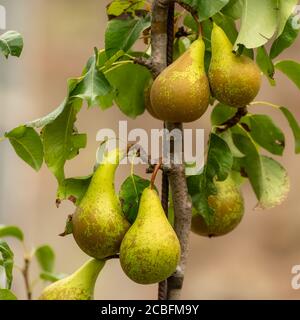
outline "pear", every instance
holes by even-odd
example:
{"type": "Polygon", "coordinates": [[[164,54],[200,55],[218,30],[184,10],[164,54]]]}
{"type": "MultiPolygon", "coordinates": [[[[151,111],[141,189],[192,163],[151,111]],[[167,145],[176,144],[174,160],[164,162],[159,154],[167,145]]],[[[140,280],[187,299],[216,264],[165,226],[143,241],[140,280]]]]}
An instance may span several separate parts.
{"type": "Polygon", "coordinates": [[[209,83],[205,72],[204,63],[205,45],[202,39],[200,38],[193,42],[188,50],[174,62],[163,71],[154,81],[151,90],[150,96],[152,108],[155,114],[159,119],[171,122],[191,122],[200,118],[208,108],[210,96],[209,83]]]}
{"type": "Polygon", "coordinates": [[[120,250],[120,262],[123,270],[128,277],[139,284],[150,284],[159,282],[169,277],[176,269],[180,256],[180,244],[178,239],[164,212],[159,198],[157,192],[150,187],[145,189],[142,194],[137,218],[123,239],[120,250]]]}
{"type": "Polygon", "coordinates": [[[105,260],[98,260],[92,259],[87,262],[79,269],[76,272],[69,276],[50,285],[44,289],[39,299],[42,300],[93,300],[94,290],[95,284],[99,274],[105,264],[105,260]]]}
{"type": "Polygon", "coordinates": [[[209,196],[208,201],[211,208],[214,209],[214,215],[210,224],[208,226],[201,214],[193,208],[192,226],[192,231],[197,234],[203,236],[212,237],[224,235],[230,232],[238,226],[242,219],[244,212],[244,203],[242,194],[230,175],[225,181],[216,181],[215,183],[217,190],[217,194],[209,196]]]}
{"type": "Polygon", "coordinates": [[[105,155],[100,165],[95,172],[86,193],[82,199],[72,218],[73,232],[74,239],[82,250],[87,254],[97,259],[101,259],[115,254],[119,252],[120,245],[123,238],[130,226],[129,222],[125,218],[122,211],[119,199],[114,188],[114,179],[116,170],[118,166],[120,157],[124,154],[118,149],[114,149],[105,155]]]}
{"type": "Polygon", "coordinates": [[[150,85],[146,87],[144,91],[144,95],[145,107],[149,114],[153,117],[159,120],[160,120],[153,109],[153,108],[151,104],[150,96],[151,88],[153,81],[149,84],[150,85]]]}
{"type": "Polygon", "coordinates": [[[261,83],[261,73],[258,67],[253,60],[246,56],[238,56],[233,53],[233,46],[224,31],[214,23],[211,37],[212,57],[208,74],[212,93],[216,99],[225,104],[236,107],[243,107],[249,104],[257,95],[260,89],[261,83]]]}

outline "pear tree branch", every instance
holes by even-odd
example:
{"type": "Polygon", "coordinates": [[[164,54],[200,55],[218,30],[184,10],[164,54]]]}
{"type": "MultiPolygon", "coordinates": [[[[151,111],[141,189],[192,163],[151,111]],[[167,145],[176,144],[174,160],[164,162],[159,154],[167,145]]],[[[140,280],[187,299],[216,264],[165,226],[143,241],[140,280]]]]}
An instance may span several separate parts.
{"type": "MultiPolygon", "coordinates": [[[[174,226],[175,231],[179,239],[181,246],[181,256],[179,264],[175,273],[167,280],[167,299],[175,300],[179,300],[184,278],[184,274],[188,253],[188,244],[191,221],[192,213],[192,205],[188,193],[185,174],[185,170],[183,162],[183,152],[182,155],[182,164],[176,164],[174,161],[175,157],[174,150],[171,145],[171,162],[167,172],[170,184],[174,206],[174,213],[175,217],[174,226]]],[[[169,5],[175,1],[169,0],[155,0],[153,4],[152,15],[151,37],[152,53],[152,61],[157,71],[156,76],[167,66],[168,48],[168,24],[168,19],[169,5]]],[[[165,127],[170,131],[174,129],[179,129],[182,133],[182,140],[183,136],[182,124],[165,123],[165,127]]]]}
{"type": "Polygon", "coordinates": [[[247,115],[248,112],[247,107],[243,107],[239,108],[234,116],[222,124],[216,129],[217,133],[221,133],[224,132],[233,127],[240,122],[241,118],[247,115]]]}

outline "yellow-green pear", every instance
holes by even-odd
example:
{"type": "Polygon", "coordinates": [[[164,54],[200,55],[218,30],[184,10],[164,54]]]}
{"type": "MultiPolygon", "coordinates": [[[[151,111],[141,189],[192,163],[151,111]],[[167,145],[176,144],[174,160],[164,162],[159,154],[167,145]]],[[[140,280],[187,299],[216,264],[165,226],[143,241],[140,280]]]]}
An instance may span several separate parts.
{"type": "Polygon", "coordinates": [[[224,181],[216,181],[215,183],[217,190],[217,194],[209,196],[208,201],[211,208],[214,209],[213,217],[211,223],[208,225],[200,213],[193,208],[192,227],[192,231],[197,234],[203,236],[212,237],[224,235],[230,232],[237,227],[243,218],[244,210],[244,202],[243,197],[239,188],[235,183],[235,181],[230,176],[224,181]]]}
{"type": "Polygon", "coordinates": [[[87,191],[75,212],[72,219],[73,231],[74,238],[81,249],[88,255],[97,259],[101,259],[115,254],[119,252],[121,242],[130,225],[123,214],[118,196],[115,191],[114,184],[115,173],[123,153],[120,149],[115,149],[105,154],[100,165],[95,172],[87,191]]]}
{"type": "Polygon", "coordinates": [[[127,276],[134,281],[140,284],[150,284],[159,282],[169,277],[176,269],[180,256],[180,244],[175,232],[169,222],[162,207],[158,194],[155,190],[150,187],[144,190],[142,194],[137,218],[125,236],[122,242],[120,252],[120,261],[122,268],[127,276]]]}
{"type": "Polygon", "coordinates": [[[247,56],[237,56],[233,51],[233,46],[224,31],[214,23],[211,37],[212,55],[208,76],[212,93],[216,99],[225,104],[236,107],[243,107],[252,102],[259,92],[261,85],[261,73],[255,62],[247,56]]]}
{"type": "Polygon", "coordinates": [[[204,63],[205,45],[202,39],[200,38],[191,44],[190,48],[181,56],[161,73],[154,81],[150,92],[151,105],[155,115],[161,120],[173,122],[191,122],[200,118],[208,108],[210,96],[209,83],[205,71],[204,63]]]}
{"type": "Polygon", "coordinates": [[[92,259],[87,262],[79,269],[71,275],[50,285],[44,289],[39,299],[42,300],[93,300],[95,284],[99,274],[105,264],[105,260],[98,260],[92,259]]]}
{"type": "Polygon", "coordinates": [[[151,81],[151,83],[145,88],[144,93],[144,97],[145,107],[149,114],[153,117],[160,120],[153,109],[152,105],[151,104],[150,96],[151,88],[153,81],[151,81]]]}

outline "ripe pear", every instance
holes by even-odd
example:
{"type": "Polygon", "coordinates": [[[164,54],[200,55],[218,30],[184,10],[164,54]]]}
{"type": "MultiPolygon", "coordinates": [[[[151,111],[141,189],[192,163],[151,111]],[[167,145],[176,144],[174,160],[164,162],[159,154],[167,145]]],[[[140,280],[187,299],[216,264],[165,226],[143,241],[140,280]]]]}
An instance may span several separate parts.
{"type": "Polygon", "coordinates": [[[159,119],[172,122],[191,122],[200,118],[208,108],[210,96],[209,83],[205,71],[204,63],[205,45],[202,39],[200,38],[193,42],[189,49],[181,56],[161,73],[154,81],[151,90],[150,97],[153,110],[159,119]]]}
{"type": "Polygon", "coordinates": [[[211,37],[212,57],[208,74],[212,93],[216,99],[225,104],[236,107],[243,107],[249,104],[257,95],[260,89],[261,83],[261,73],[255,62],[247,56],[238,56],[233,53],[233,46],[224,31],[214,23],[211,37]]]}
{"type": "Polygon", "coordinates": [[[98,260],[92,259],[87,262],[79,269],[76,272],[69,276],[50,285],[44,289],[39,299],[42,300],[93,300],[95,284],[99,274],[105,264],[105,260],[98,260]]]}
{"type": "Polygon", "coordinates": [[[210,224],[208,226],[201,214],[193,208],[192,227],[192,231],[198,235],[212,237],[224,235],[230,232],[237,227],[237,225],[241,222],[244,212],[244,201],[241,192],[233,180],[230,176],[224,181],[216,181],[215,183],[217,190],[217,194],[209,196],[208,201],[211,208],[214,209],[214,215],[210,224]]]}
{"type": "Polygon", "coordinates": [[[149,86],[146,87],[144,91],[144,95],[145,107],[146,109],[152,117],[153,117],[160,120],[153,109],[152,105],[151,104],[150,96],[151,88],[153,81],[152,81],[149,86]]]}
{"type": "Polygon", "coordinates": [[[150,284],[159,282],[169,277],[176,269],[180,256],[180,244],[178,239],[164,212],[159,198],[157,192],[150,187],[143,190],[137,217],[135,221],[125,236],[122,242],[120,252],[120,262],[123,269],[127,276],[134,281],[140,284],[150,284]]]}
{"type": "Polygon", "coordinates": [[[125,218],[121,209],[121,205],[118,197],[115,191],[114,184],[115,173],[119,163],[119,160],[123,153],[118,149],[114,149],[106,154],[93,176],[87,191],[72,218],[73,232],[74,239],[82,250],[87,254],[97,259],[101,259],[115,254],[119,252],[120,245],[123,238],[130,226],[129,222],[125,218]]]}

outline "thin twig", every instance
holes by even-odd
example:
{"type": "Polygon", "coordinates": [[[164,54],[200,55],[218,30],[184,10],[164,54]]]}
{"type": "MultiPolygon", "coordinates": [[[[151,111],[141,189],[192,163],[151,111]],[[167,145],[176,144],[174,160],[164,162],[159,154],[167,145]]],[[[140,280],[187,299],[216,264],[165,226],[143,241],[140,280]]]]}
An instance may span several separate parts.
{"type": "Polygon", "coordinates": [[[24,279],[26,291],[27,298],[28,300],[32,300],[32,289],[30,283],[29,271],[31,259],[30,255],[29,255],[25,253],[24,258],[24,266],[22,270],[22,274],[24,279]]]}
{"type": "Polygon", "coordinates": [[[233,127],[240,122],[241,118],[247,115],[248,111],[247,112],[247,107],[242,107],[240,108],[239,108],[234,116],[222,124],[216,130],[217,133],[221,133],[224,132],[233,127]]]}
{"type": "Polygon", "coordinates": [[[157,70],[156,70],[152,60],[151,58],[139,57],[135,57],[133,60],[134,63],[137,64],[141,65],[145,67],[155,75],[157,72],[157,70]]]}

